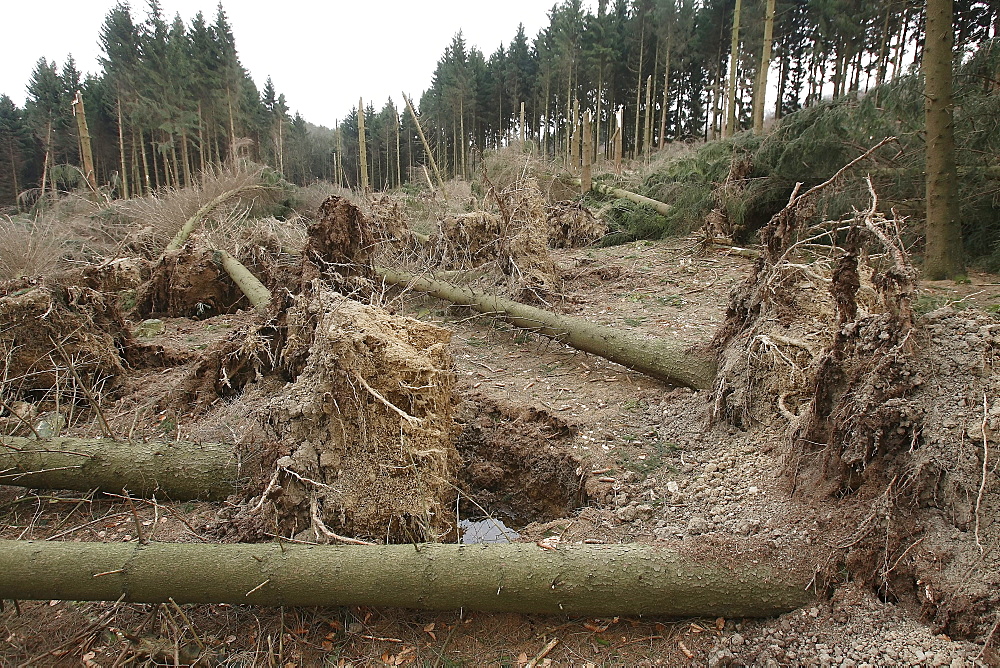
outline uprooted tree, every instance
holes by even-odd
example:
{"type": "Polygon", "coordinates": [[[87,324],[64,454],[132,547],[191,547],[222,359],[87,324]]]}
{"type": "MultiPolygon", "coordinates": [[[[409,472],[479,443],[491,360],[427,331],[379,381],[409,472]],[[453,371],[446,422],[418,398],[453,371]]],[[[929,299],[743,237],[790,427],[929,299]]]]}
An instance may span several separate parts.
{"type": "MultiPolygon", "coordinates": [[[[677,344],[628,339],[590,324],[483,292],[394,269],[375,269],[369,248],[379,239],[348,201],[328,202],[328,216],[312,230],[297,293],[284,294],[210,355],[196,374],[201,400],[248,391],[261,375],[279,374],[291,384],[284,398],[264,401],[279,440],[290,451],[251,484],[235,517],[245,537],[262,537],[262,527],[278,526],[283,534],[337,541],[351,535],[413,543],[451,535],[443,509],[453,501],[447,482],[456,465],[446,330],[356,303],[328,288],[363,291],[380,280],[462,303],[661,378],[712,391],[713,418],[744,429],[765,423],[787,435],[789,487],[857,520],[857,532],[848,541],[823,547],[832,579],[841,570],[863,578],[888,597],[914,597],[946,628],[969,634],[982,633],[983,613],[996,599],[988,578],[959,592],[941,570],[971,567],[962,553],[950,560],[916,546],[920,534],[899,529],[901,512],[919,514],[925,533],[954,526],[975,536],[976,545],[996,541],[995,495],[984,493],[995,476],[986,465],[1000,427],[1000,407],[978,406],[973,395],[995,395],[991,356],[1000,343],[997,326],[978,317],[941,314],[920,321],[912,310],[914,274],[898,237],[899,220],[881,215],[873,191],[871,207],[841,221],[822,221],[812,205],[813,190],[794,197],[763,231],[764,250],[746,283],[732,294],[724,327],[711,346],[689,349],[677,344]],[[956,427],[936,418],[936,406],[955,399],[947,395],[962,392],[967,409],[956,427]],[[952,445],[956,436],[982,444],[964,458],[952,445]],[[956,331],[963,337],[961,353],[948,347],[956,331]]],[[[466,269],[447,244],[447,235],[509,223],[514,207],[499,198],[500,218],[478,215],[444,225],[418,249],[466,269]]],[[[505,276],[523,280],[544,263],[515,257],[490,258],[505,276]]],[[[102,573],[128,570],[119,560],[102,573]]],[[[269,579],[265,575],[247,586],[247,592],[269,579]]],[[[534,244],[530,234],[517,239],[534,244]]]]}

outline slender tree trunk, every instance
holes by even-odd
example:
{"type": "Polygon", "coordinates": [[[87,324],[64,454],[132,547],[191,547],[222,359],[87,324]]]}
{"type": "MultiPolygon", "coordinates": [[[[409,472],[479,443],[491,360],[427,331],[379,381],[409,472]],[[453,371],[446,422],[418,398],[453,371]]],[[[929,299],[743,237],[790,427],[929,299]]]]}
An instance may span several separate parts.
{"type": "Polygon", "coordinates": [[[190,165],[191,159],[188,144],[188,139],[186,129],[182,128],[180,133],[181,149],[181,156],[183,179],[183,184],[186,186],[190,186],[192,182],[192,173],[190,165]]]}
{"type": "Polygon", "coordinates": [[[788,76],[789,75],[790,63],[788,57],[780,56],[779,81],[777,95],[777,99],[775,105],[774,115],[776,120],[782,118],[783,114],[783,100],[786,93],[788,76]]]}
{"type": "Polygon", "coordinates": [[[592,182],[591,159],[592,155],[591,136],[591,115],[589,109],[584,113],[582,133],[582,168],[581,189],[583,194],[588,193],[592,187],[592,182]]]}
{"type": "Polygon", "coordinates": [[[668,30],[665,60],[662,99],[662,105],[660,118],[659,137],[659,145],[660,150],[664,147],[666,138],[666,121],[668,113],[671,66],[672,36],[672,26],[668,30]]]}
{"type": "Polygon", "coordinates": [[[907,46],[906,42],[909,26],[909,10],[904,10],[902,18],[893,60],[893,78],[898,77],[903,65],[903,59],[907,46]]]}
{"type": "Polygon", "coordinates": [[[645,112],[645,119],[643,125],[644,136],[643,137],[643,153],[648,157],[650,151],[652,140],[651,134],[653,109],[652,108],[652,91],[654,78],[653,75],[648,75],[646,83],[645,112]]]}
{"type": "Polygon", "coordinates": [[[199,100],[197,108],[198,130],[198,153],[199,163],[198,168],[203,171],[205,170],[208,153],[201,102],[199,100]]]}
{"type": "Polygon", "coordinates": [[[761,559],[712,557],[715,550],[701,544],[697,557],[675,548],[633,545],[566,545],[549,551],[530,544],[487,545],[433,544],[350,546],[335,545],[152,543],[88,543],[0,540],[0,598],[20,600],[94,600],[154,603],[219,603],[282,606],[372,606],[444,610],[455,609],[603,617],[654,615],[677,617],[741,618],[778,615],[816,601],[807,583],[813,575],[800,566],[814,559],[802,559],[791,568],[760,563],[761,559]]]}
{"type": "Polygon", "coordinates": [[[363,99],[359,97],[358,114],[359,156],[359,161],[361,185],[361,193],[368,193],[369,189],[367,158],[365,123],[365,112],[363,104],[363,99]]]}
{"type": "Polygon", "coordinates": [[[640,115],[642,88],[642,84],[643,80],[642,75],[644,55],[644,37],[645,21],[641,18],[640,47],[639,60],[637,74],[637,86],[635,116],[634,138],[633,149],[633,157],[638,157],[640,148],[639,144],[640,140],[640,115]]]}
{"type": "Polygon", "coordinates": [[[181,178],[181,166],[180,168],[176,147],[177,142],[175,137],[172,133],[168,136],[170,148],[170,159],[167,163],[167,170],[170,174],[175,188],[180,188],[184,185],[180,182],[181,178]]]}
{"type": "Polygon", "coordinates": [[[432,152],[426,139],[419,120],[416,114],[411,101],[405,94],[402,94],[404,100],[413,120],[425,152],[433,170],[437,181],[441,189],[443,197],[447,200],[442,177],[432,152]]]}
{"type": "Polygon", "coordinates": [[[615,130],[614,139],[615,154],[614,157],[616,174],[621,174],[624,148],[623,145],[623,130],[624,109],[619,109],[616,114],[617,122],[617,126],[615,130]]]}
{"type": "Polygon", "coordinates": [[[523,151],[523,146],[527,139],[526,117],[525,112],[525,103],[522,101],[520,104],[519,127],[520,129],[520,141],[522,145],[522,149],[523,151]]]}
{"type": "Polygon", "coordinates": [[[120,196],[124,199],[129,199],[130,195],[129,188],[129,177],[126,162],[121,105],[120,96],[116,102],[116,106],[118,125],[119,152],[120,162],[122,191],[120,196]]]}
{"type": "Polygon", "coordinates": [[[394,118],[396,122],[395,132],[396,144],[396,187],[400,187],[402,184],[401,171],[401,126],[402,120],[400,115],[394,113],[394,118]]]}
{"type": "Polygon", "coordinates": [[[149,161],[146,150],[144,130],[139,129],[139,144],[141,149],[143,169],[146,188],[146,194],[151,193],[154,187],[159,185],[158,169],[156,159],[155,147],[151,137],[150,148],[153,152],[153,182],[150,181],[150,176],[149,161]]]}
{"type": "Polygon", "coordinates": [[[13,141],[11,140],[8,144],[10,164],[11,168],[12,192],[15,201],[15,205],[20,211],[19,189],[17,177],[17,169],[14,151],[13,150],[13,141]]]}
{"type": "Polygon", "coordinates": [[[571,172],[575,173],[580,164],[581,153],[579,100],[574,98],[572,112],[572,129],[570,135],[570,159],[569,168],[571,172]]]}
{"type": "Polygon", "coordinates": [[[961,227],[957,195],[952,94],[953,32],[952,23],[953,11],[952,0],[928,0],[927,7],[925,51],[923,59],[925,78],[926,160],[926,232],[927,244],[924,265],[925,276],[932,280],[953,278],[964,273],[961,227]]]}
{"type": "Polygon", "coordinates": [[[466,155],[467,141],[464,122],[464,97],[460,100],[459,113],[459,123],[460,141],[459,148],[461,159],[461,171],[463,180],[468,178],[467,163],[466,155]]]}
{"type": "Polygon", "coordinates": [[[235,164],[237,157],[236,153],[237,149],[234,116],[232,102],[232,94],[230,88],[227,87],[227,94],[228,114],[230,137],[230,144],[229,146],[230,158],[233,162],[235,164]]]}
{"type": "Polygon", "coordinates": [[[81,157],[85,178],[93,193],[97,194],[97,184],[89,126],[87,122],[84,102],[81,91],[77,90],[73,105],[77,123],[81,157]]]}
{"type": "Polygon", "coordinates": [[[771,56],[775,10],[775,0],[767,0],[765,18],[762,53],[756,88],[754,95],[753,120],[754,133],[760,134],[763,130],[765,102],[766,98],[769,67],[771,56]]]}
{"type": "Polygon", "coordinates": [[[548,156],[549,133],[550,129],[551,121],[550,111],[551,107],[551,99],[550,82],[548,77],[546,77],[545,86],[545,123],[542,141],[542,152],[543,156],[548,156]]]}
{"type": "Polygon", "coordinates": [[[41,181],[40,200],[44,199],[49,171],[49,169],[51,158],[51,145],[52,123],[51,119],[47,123],[47,128],[45,146],[45,153],[43,165],[43,172],[41,181]]]}
{"type": "Polygon", "coordinates": [[[889,30],[889,23],[891,15],[891,7],[887,4],[880,38],[877,71],[876,86],[881,86],[885,81],[888,68],[888,59],[891,37],[889,30]]]}
{"type": "Polygon", "coordinates": [[[599,68],[599,75],[596,106],[596,115],[594,121],[595,125],[594,130],[594,140],[595,152],[594,159],[596,160],[598,156],[598,152],[601,145],[601,121],[603,109],[604,81],[604,65],[603,62],[599,68]]]}
{"type": "Polygon", "coordinates": [[[727,98],[728,117],[724,137],[731,137],[735,134],[737,119],[736,103],[737,77],[739,54],[739,40],[741,5],[742,0],[736,0],[733,18],[730,58],[730,65],[727,98]]]}

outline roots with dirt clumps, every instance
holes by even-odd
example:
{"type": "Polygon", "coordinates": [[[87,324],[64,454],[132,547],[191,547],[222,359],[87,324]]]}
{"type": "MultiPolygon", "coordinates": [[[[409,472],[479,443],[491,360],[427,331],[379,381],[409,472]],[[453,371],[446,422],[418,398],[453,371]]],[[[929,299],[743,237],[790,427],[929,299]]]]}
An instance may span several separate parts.
{"type": "Polygon", "coordinates": [[[715,387],[714,418],[745,428],[781,430],[788,436],[787,473],[790,488],[814,504],[834,506],[837,520],[831,531],[838,564],[888,598],[920,607],[939,630],[968,637],[983,636],[994,620],[984,613],[998,602],[1000,527],[992,520],[998,508],[996,473],[983,464],[996,459],[995,415],[1000,379],[993,371],[995,352],[1000,345],[1000,326],[987,314],[936,312],[920,319],[913,311],[916,276],[899,237],[900,221],[880,214],[873,190],[871,206],[846,220],[808,227],[809,202],[795,199],[761,232],[766,249],[749,280],[732,295],[725,326],[716,340],[723,348],[715,387]]]}
{"type": "Polygon", "coordinates": [[[552,248],[575,248],[588,245],[604,236],[608,231],[607,225],[591,213],[589,209],[578,202],[568,201],[561,201],[547,207],[548,245],[552,248]]]}
{"type": "Polygon", "coordinates": [[[455,535],[452,486],[458,459],[454,446],[453,393],[454,380],[446,330],[353,301],[315,282],[311,290],[295,298],[284,315],[284,345],[278,355],[279,370],[292,381],[263,400],[276,441],[284,451],[262,493],[239,520],[249,534],[275,531],[285,536],[300,533],[312,540],[340,540],[346,535],[372,541],[405,542],[436,540],[455,535]]]}
{"type": "Polygon", "coordinates": [[[203,318],[233,311],[241,301],[249,307],[243,293],[227,274],[219,256],[211,249],[194,242],[190,242],[179,250],[166,251],[153,268],[149,280],[138,288],[134,312],[144,317],[161,316],[203,318]]]}
{"type": "Polygon", "coordinates": [[[533,179],[527,179],[501,191],[491,188],[485,200],[496,210],[483,210],[445,218],[439,222],[437,232],[429,237],[430,262],[443,269],[468,269],[494,265],[500,274],[513,280],[520,290],[546,286],[554,283],[555,269],[548,252],[546,205],[533,179]]]}
{"type": "Polygon", "coordinates": [[[84,398],[78,382],[87,383],[87,391],[111,391],[117,387],[125,370],[122,353],[131,342],[131,336],[117,307],[112,300],[90,288],[36,285],[21,281],[0,286],[0,353],[3,357],[3,375],[1,380],[7,400],[13,396],[38,395],[55,392],[66,400],[84,398]]]}

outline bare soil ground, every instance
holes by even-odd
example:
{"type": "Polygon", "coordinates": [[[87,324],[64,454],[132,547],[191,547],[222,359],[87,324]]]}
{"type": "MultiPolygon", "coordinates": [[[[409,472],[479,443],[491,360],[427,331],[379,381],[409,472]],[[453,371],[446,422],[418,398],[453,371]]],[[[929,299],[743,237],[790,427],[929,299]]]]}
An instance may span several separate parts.
{"type": "MultiPolygon", "coordinates": [[[[743,430],[711,419],[711,393],[671,387],[593,356],[514,329],[497,320],[411,293],[389,303],[398,311],[451,330],[459,421],[456,519],[492,515],[516,530],[524,541],[555,539],[564,543],[681,542],[707,536],[729,545],[767,545],[780,555],[809,554],[814,545],[843,546],[870,534],[863,514],[837,512],[838,499],[822,500],[792,489],[787,433],[776,425],[758,424],[743,430]]],[[[0,611],[0,662],[4,665],[179,665],[380,666],[671,665],[748,666],[966,666],[995,664],[990,628],[969,627],[966,639],[943,635],[961,625],[935,617],[934,592],[918,582],[880,588],[858,576],[831,581],[829,563],[815,563],[820,603],[773,619],[572,619],[526,615],[349,608],[276,610],[224,605],[185,606],[23,601],[0,611]]],[[[752,261],[716,250],[705,253],[694,238],[661,243],[641,242],[612,248],[553,251],[560,298],[550,306],[606,325],[693,342],[710,339],[723,321],[730,293],[747,276],[752,261]]],[[[256,422],[252,397],[215,398],[213,407],[177,403],[177,389],[211,350],[248,320],[247,314],[225,314],[201,319],[164,317],[164,333],[150,338],[159,367],[148,364],[129,373],[117,395],[107,400],[108,421],[117,434],[244,442],[266,432],[267,425],[256,422]]],[[[116,499],[76,493],[33,492],[0,486],[0,537],[92,541],[134,541],[139,527],[153,540],[215,541],[232,509],[225,504],[136,502],[135,513],[116,499]]],[[[980,518],[984,549],[977,553],[968,517],[934,534],[949,537],[952,545],[915,543],[883,557],[896,563],[872,564],[886,583],[913,558],[945,560],[944,552],[982,555],[962,565],[967,582],[988,586],[998,581],[995,513],[980,518]]],[[[921,310],[949,307],[936,316],[945,337],[955,318],[979,327],[991,324],[1000,301],[1000,278],[974,274],[970,284],[925,283],[917,302],[921,310]]],[[[980,407],[959,396],[935,418],[954,421],[959,432],[980,407]]],[[[96,422],[81,422],[71,427],[93,435],[96,422]]],[[[977,620],[996,620],[996,610],[979,610],[977,620]]],[[[932,521],[914,510],[913,523],[932,521]]],[[[856,500],[875,508],[877,497],[856,500]]]]}

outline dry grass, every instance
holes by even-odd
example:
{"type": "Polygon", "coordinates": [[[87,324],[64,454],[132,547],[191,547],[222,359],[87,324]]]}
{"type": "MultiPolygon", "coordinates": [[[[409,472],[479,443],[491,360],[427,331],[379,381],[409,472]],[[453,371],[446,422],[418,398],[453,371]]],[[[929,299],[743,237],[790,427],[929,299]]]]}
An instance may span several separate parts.
{"type": "Polygon", "coordinates": [[[578,198],[580,194],[579,186],[572,183],[561,162],[546,160],[534,153],[527,153],[517,146],[509,146],[502,149],[491,152],[485,156],[483,163],[483,175],[488,183],[484,184],[487,188],[491,185],[499,191],[507,190],[532,177],[548,203],[578,198]]]}
{"type": "Polygon", "coordinates": [[[320,205],[331,195],[336,195],[350,199],[357,204],[356,198],[350,190],[328,182],[316,182],[307,186],[296,189],[291,207],[296,214],[308,220],[312,220],[317,218],[320,205]]]}
{"type": "Polygon", "coordinates": [[[228,168],[203,172],[197,185],[180,189],[164,189],[148,196],[117,203],[113,210],[130,225],[123,242],[125,252],[150,258],[157,257],[187,220],[207,204],[229,193],[234,195],[206,215],[203,227],[209,230],[233,226],[245,221],[253,208],[260,200],[272,200],[278,192],[276,188],[265,183],[262,170],[242,167],[228,168]]]}
{"type": "Polygon", "coordinates": [[[44,215],[31,219],[3,217],[0,221],[0,281],[25,277],[36,277],[53,273],[68,247],[68,242],[74,235],[73,227],[50,215],[44,215]]]}

